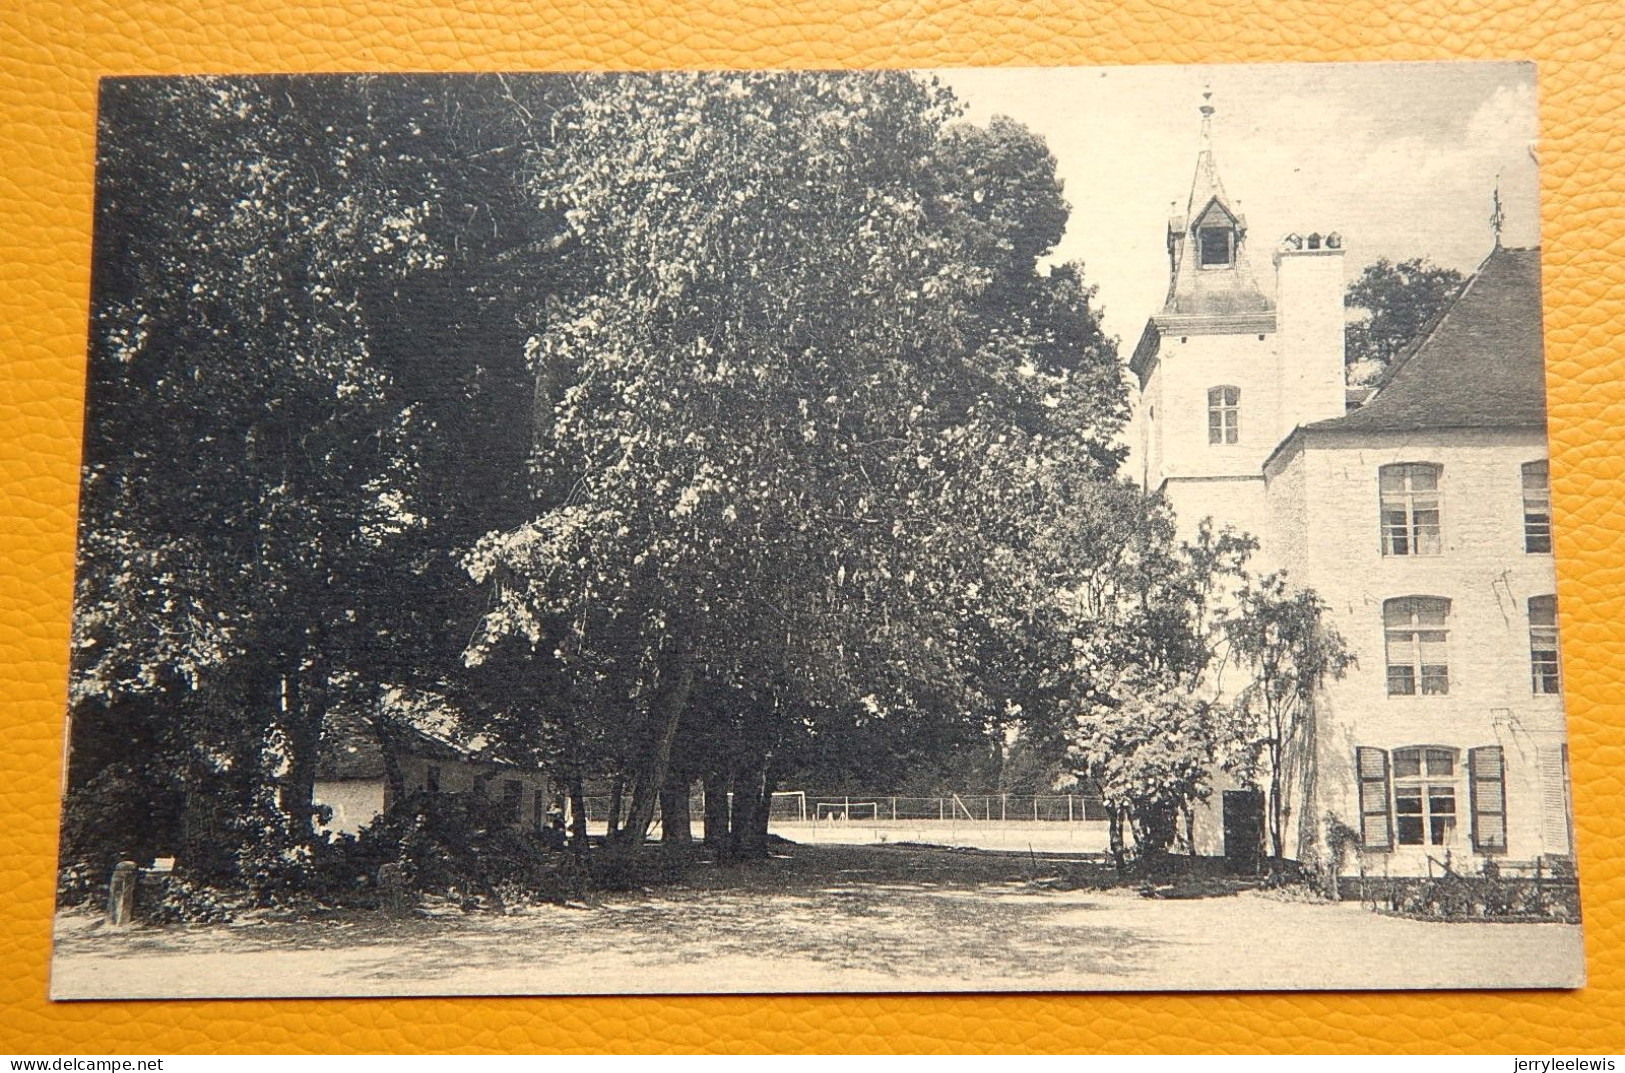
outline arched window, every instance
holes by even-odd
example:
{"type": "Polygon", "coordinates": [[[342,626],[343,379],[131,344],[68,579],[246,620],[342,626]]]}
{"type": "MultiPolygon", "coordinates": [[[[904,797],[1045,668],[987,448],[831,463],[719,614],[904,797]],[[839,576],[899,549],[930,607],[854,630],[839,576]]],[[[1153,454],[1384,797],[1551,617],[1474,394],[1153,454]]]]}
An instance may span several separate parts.
{"type": "Polygon", "coordinates": [[[1446,647],[1450,601],[1444,598],[1425,596],[1408,596],[1386,600],[1384,604],[1384,617],[1387,678],[1387,691],[1390,696],[1445,695],[1449,690],[1449,673],[1446,647]]]}
{"type": "Polygon", "coordinates": [[[1379,473],[1382,544],[1383,555],[1392,556],[1428,556],[1441,554],[1440,525],[1441,521],[1439,487],[1442,467],[1428,463],[1404,463],[1381,467],[1379,473]]]}
{"type": "Polygon", "coordinates": [[[1233,445],[1239,442],[1239,388],[1234,386],[1219,386],[1208,389],[1208,428],[1210,445],[1233,445]]]}
{"type": "Polygon", "coordinates": [[[1546,460],[1525,463],[1522,467],[1522,487],[1525,547],[1527,553],[1550,553],[1552,549],[1551,536],[1549,465],[1546,460]]]}
{"type": "Polygon", "coordinates": [[[1554,595],[1530,597],[1528,604],[1532,689],[1535,694],[1557,694],[1561,692],[1561,675],[1558,645],[1558,633],[1556,599],[1554,595]]]}

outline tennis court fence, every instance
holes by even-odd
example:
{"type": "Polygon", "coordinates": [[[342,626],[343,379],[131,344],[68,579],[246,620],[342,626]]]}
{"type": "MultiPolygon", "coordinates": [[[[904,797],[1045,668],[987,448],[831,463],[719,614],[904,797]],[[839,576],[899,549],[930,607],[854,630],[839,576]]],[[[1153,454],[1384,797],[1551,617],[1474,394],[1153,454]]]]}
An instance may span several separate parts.
{"type": "MultiPolygon", "coordinates": [[[[936,824],[1104,822],[1108,817],[1098,794],[1084,793],[1041,795],[950,793],[928,796],[857,793],[827,794],[796,790],[775,792],[770,809],[769,826],[908,823],[926,821],[936,824]]],[[[588,796],[585,800],[588,823],[601,823],[607,818],[611,800],[606,796],[588,796]]],[[[696,820],[704,814],[704,793],[697,790],[690,800],[691,814],[696,820]]]]}

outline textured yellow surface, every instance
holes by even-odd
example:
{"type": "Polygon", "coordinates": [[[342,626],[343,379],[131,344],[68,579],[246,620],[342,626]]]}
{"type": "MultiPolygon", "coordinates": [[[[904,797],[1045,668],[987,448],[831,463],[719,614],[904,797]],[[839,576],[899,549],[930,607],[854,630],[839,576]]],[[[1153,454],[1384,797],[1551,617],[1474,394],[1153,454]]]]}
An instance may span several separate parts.
{"type": "Polygon", "coordinates": [[[281,0],[80,1],[4,0],[0,4],[0,563],[0,1002],[0,1051],[104,1052],[526,1050],[1396,1050],[1625,1051],[1625,709],[1618,684],[1625,642],[1625,297],[1625,61],[1618,4],[1569,0],[1530,5],[1484,0],[1413,4],[1296,0],[1275,3],[1135,0],[817,0],[587,3],[358,0],[324,7],[281,0]],[[1541,993],[741,998],[329,1001],[49,1005],[45,1002],[87,304],[96,78],[105,74],[274,71],[1017,65],[1438,59],[1531,57],[1540,63],[1546,297],[1553,462],[1571,735],[1591,985],[1577,993],[1541,993]]]}

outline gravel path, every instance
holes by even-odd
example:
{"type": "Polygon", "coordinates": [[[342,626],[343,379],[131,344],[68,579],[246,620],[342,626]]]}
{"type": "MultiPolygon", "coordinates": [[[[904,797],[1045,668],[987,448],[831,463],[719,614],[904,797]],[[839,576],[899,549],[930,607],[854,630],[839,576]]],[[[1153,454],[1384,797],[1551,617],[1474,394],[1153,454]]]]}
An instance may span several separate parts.
{"type": "Polygon", "coordinates": [[[1062,889],[1096,866],[1061,857],[964,853],[924,847],[798,847],[765,862],[732,869],[700,868],[682,886],[605,897],[589,908],[537,907],[505,916],[456,913],[396,921],[375,913],[351,913],[320,920],[244,922],[227,927],[106,929],[84,914],[64,914],[58,921],[51,994],[58,999],[100,998],[668,993],[802,991],[1260,990],[1308,988],[1574,987],[1584,982],[1580,928],[1571,925],[1430,923],[1379,916],[1356,906],[1293,901],[1263,891],[1191,900],[1152,900],[1125,889],[1062,889]]]}

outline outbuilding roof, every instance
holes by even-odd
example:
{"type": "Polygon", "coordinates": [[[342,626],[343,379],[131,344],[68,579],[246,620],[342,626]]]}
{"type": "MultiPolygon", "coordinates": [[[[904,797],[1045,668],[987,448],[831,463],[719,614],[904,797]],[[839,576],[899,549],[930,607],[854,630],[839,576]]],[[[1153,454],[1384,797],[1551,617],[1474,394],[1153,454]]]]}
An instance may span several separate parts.
{"type": "Polygon", "coordinates": [[[317,776],[324,779],[363,779],[383,777],[385,769],[381,729],[396,751],[430,760],[460,761],[531,769],[539,766],[538,758],[533,752],[467,729],[461,714],[444,696],[436,692],[392,687],[383,690],[374,708],[367,714],[351,706],[339,705],[326,713],[317,754],[317,776]]]}

